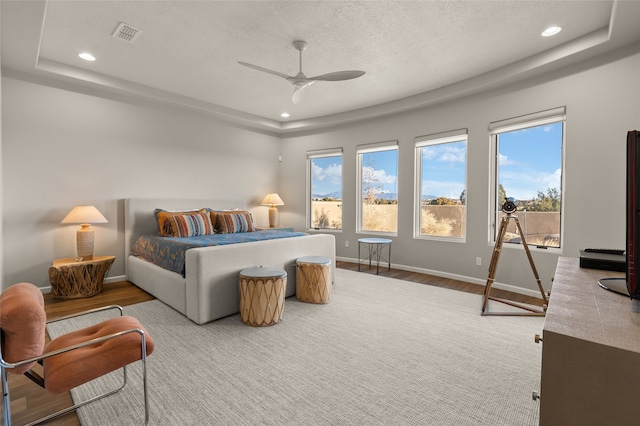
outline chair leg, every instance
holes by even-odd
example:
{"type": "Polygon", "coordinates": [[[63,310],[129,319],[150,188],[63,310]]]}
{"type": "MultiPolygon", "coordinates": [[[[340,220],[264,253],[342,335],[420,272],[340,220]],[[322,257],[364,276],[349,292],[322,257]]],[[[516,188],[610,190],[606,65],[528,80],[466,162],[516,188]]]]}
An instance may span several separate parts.
{"type": "Polygon", "coordinates": [[[11,426],[11,408],[10,393],[8,381],[8,373],[6,368],[2,367],[0,372],[2,377],[3,404],[3,426],[11,426]]]}
{"type": "Polygon", "coordinates": [[[148,393],[147,379],[146,356],[146,347],[143,351],[142,363],[143,373],[143,387],[144,397],[145,419],[145,425],[148,425],[149,420],[149,416],[148,393]]]}

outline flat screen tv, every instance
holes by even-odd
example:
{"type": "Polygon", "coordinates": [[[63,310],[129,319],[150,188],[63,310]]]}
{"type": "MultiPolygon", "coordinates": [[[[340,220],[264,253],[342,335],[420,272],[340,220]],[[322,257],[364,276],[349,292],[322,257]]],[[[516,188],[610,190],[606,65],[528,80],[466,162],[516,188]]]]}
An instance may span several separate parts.
{"type": "Polygon", "coordinates": [[[628,131],[627,138],[627,171],[626,194],[626,282],[628,291],[631,298],[640,299],[640,271],[636,270],[635,259],[638,255],[637,251],[640,249],[640,131],[628,131]]]}

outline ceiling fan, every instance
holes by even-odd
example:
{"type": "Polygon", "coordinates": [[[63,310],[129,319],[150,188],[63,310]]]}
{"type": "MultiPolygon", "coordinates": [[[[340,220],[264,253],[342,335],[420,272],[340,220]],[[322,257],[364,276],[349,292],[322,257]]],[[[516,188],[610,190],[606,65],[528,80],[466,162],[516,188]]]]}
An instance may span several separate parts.
{"type": "Polygon", "coordinates": [[[264,72],[281,77],[293,84],[294,90],[292,97],[292,103],[297,104],[301,102],[302,90],[317,81],[340,81],[352,79],[360,77],[366,73],[364,71],[352,70],[341,71],[333,72],[312,77],[307,77],[302,71],[302,52],[307,48],[307,42],[298,40],[293,42],[293,46],[299,51],[299,58],[300,66],[299,73],[294,76],[290,76],[286,74],[255,65],[238,61],[239,64],[264,72]]]}

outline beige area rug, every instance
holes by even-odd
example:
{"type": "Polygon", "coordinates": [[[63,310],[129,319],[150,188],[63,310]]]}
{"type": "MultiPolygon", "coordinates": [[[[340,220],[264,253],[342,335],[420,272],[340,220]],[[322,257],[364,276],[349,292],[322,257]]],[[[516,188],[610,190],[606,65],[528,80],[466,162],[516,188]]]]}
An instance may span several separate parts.
{"type": "MultiPolygon", "coordinates": [[[[458,425],[537,425],[539,404],[531,399],[531,391],[539,389],[541,347],[534,342],[534,335],[542,330],[544,317],[481,317],[482,296],[372,275],[338,269],[331,301],[325,305],[306,304],[291,298],[286,300],[283,321],[275,326],[260,328],[245,327],[237,314],[200,327],[157,300],[126,307],[125,313],[139,318],[156,341],[156,350],[148,359],[151,413],[150,424],[161,425],[458,425]]],[[[130,384],[122,392],[81,409],[79,415],[83,425],[143,425],[142,387],[140,362],[128,368],[130,384]]],[[[73,394],[83,398],[114,379],[107,378],[79,388],[73,394]]],[[[87,324],[87,317],[49,328],[56,335],[87,324]]]]}

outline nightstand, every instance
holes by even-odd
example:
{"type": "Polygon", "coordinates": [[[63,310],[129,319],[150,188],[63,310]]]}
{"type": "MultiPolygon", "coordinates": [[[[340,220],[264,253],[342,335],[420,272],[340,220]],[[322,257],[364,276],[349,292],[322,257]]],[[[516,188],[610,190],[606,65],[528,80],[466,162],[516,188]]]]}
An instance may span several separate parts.
{"type": "Polygon", "coordinates": [[[294,232],[294,228],[292,227],[282,227],[278,226],[280,227],[269,228],[271,227],[257,227],[255,228],[259,231],[271,230],[278,231],[283,231],[294,232]]]}
{"type": "Polygon", "coordinates": [[[63,258],[54,260],[48,272],[51,285],[52,295],[56,298],[74,298],[91,297],[101,292],[104,279],[115,260],[115,256],[95,256],[90,260],[78,260],[75,258],[63,258]]]}

